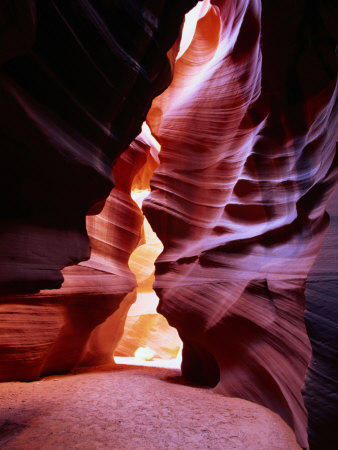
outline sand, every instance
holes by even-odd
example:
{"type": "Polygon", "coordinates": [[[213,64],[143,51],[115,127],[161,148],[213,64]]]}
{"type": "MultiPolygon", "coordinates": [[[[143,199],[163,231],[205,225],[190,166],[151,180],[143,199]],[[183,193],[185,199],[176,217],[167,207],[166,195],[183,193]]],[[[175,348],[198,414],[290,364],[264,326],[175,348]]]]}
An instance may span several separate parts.
{"type": "Polygon", "coordinates": [[[8,450],[51,449],[119,449],[123,450],[202,449],[229,450],[233,449],[258,450],[299,450],[292,431],[279,417],[265,408],[243,400],[224,397],[208,389],[179,384],[179,370],[162,368],[120,365],[102,367],[95,370],[71,375],[51,376],[31,383],[13,382],[0,384],[0,448],[8,450]]]}

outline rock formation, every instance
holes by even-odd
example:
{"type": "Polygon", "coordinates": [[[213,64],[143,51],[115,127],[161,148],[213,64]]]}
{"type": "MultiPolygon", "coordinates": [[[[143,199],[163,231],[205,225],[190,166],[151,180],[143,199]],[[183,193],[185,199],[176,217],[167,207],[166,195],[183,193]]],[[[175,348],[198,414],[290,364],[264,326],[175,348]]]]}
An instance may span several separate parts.
{"type": "Polygon", "coordinates": [[[145,201],[144,212],[165,247],[156,264],[155,290],[160,298],[159,310],[178,331],[184,343],[182,371],[185,378],[215,386],[218,392],[260,403],[280,414],[295,431],[301,445],[307,447],[307,414],[301,394],[311,350],[304,323],[304,291],[306,278],[318,252],[329,221],[324,207],[336,180],[335,142],[337,134],[335,42],[329,5],[286,2],[213,1],[211,8],[202,11],[193,38],[184,54],[177,61],[172,85],[153,102],[147,121],[161,145],[160,164],[151,181],[152,193],[145,201]]]}
{"type": "Polygon", "coordinates": [[[308,411],[308,419],[309,441],[311,449],[333,449],[338,447],[338,435],[336,430],[338,405],[337,386],[338,371],[337,367],[338,359],[338,310],[337,306],[338,278],[337,250],[338,244],[338,200],[337,193],[330,199],[327,210],[330,216],[330,226],[323,242],[321,250],[309,275],[306,285],[306,303],[307,307],[305,316],[307,329],[312,348],[312,358],[307,375],[304,391],[305,405],[308,411]]]}
{"type": "Polygon", "coordinates": [[[1,152],[1,172],[2,194],[0,252],[0,277],[2,326],[0,331],[1,379],[34,379],[42,374],[67,371],[79,364],[96,364],[112,358],[112,352],[123,331],[123,321],[131,304],[135,299],[136,279],[127,266],[130,254],[141,241],[143,215],[129,196],[134,177],[136,188],[149,177],[149,167],[154,169],[150,155],[150,146],[141,138],[133,143],[128,151],[118,158],[139,132],[153,98],[167,87],[172,77],[172,62],[177,50],[171,48],[179,33],[185,12],[195,3],[191,0],[143,2],[142,7],[136,2],[35,1],[5,1],[0,6],[0,46],[1,152]],[[92,248],[91,259],[81,266],[67,267],[89,258],[89,242],[85,226],[85,214],[97,214],[102,213],[86,221],[92,248]],[[102,210],[105,200],[114,184],[112,169],[114,164],[115,188],[102,210]],[[60,287],[64,277],[65,281],[60,291],[49,289],[60,287]]]}
{"type": "Polygon", "coordinates": [[[36,292],[40,289],[60,287],[63,279],[60,269],[89,258],[89,245],[85,228],[85,215],[98,213],[113,186],[112,168],[118,157],[138,134],[153,98],[166,88],[171,80],[172,72],[170,49],[177,38],[185,12],[195,4],[195,0],[173,0],[145,1],[140,5],[138,1],[116,2],[71,0],[66,2],[61,0],[3,0],[0,6],[0,43],[1,165],[0,172],[2,203],[0,220],[1,242],[0,285],[2,292],[36,292]]]}
{"type": "MultiPolygon", "coordinates": [[[[337,177],[336,145],[337,131],[337,78],[335,9],[330,2],[246,0],[203,0],[190,14],[182,31],[183,15],[197,2],[192,0],[120,1],[4,0],[0,6],[0,36],[1,166],[2,200],[0,230],[0,380],[32,380],[44,374],[66,372],[77,366],[109,362],[122,335],[127,312],[136,297],[137,279],[144,292],[149,292],[152,273],[132,275],[130,255],[144,241],[142,213],[130,195],[131,190],[147,188],[152,171],[151,192],[142,209],[165,249],[157,259],[154,288],[160,299],[159,310],[178,331],[184,343],[182,373],[187,380],[214,386],[217,392],[259,403],[276,412],[295,430],[299,444],[307,448],[307,414],[311,449],[330,448],[336,418],[337,374],[337,340],[334,298],[337,274],[332,267],[336,258],[326,248],[337,244],[332,231],[307,285],[307,305],[304,294],[307,279],[330,221],[325,209],[337,177]],[[159,168],[150,138],[143,133],[135,139],[146,116],[152,133],[161,145],[159,168]]],[[[133,323],[130,337],[140,325],[133,323]]]]}
{"type": "MultiPolygon", "coordinates": [[[[131,270],[135,275],[137,284],[136,296],[136,301],[129,310],[126,319],[122,338],[114,353],[114,357],[118,356],[133,357],[139,347],[150,348],[154,353],[154,358],[172,359],[177,357],[181,344],[177,331],[172,327],[169,326],[165,318],[156,312],[159,300],[153,289],[154,277],[154,263],[156,259],[163,250],[163,246],[152,230],[146,218],[143,223],[144,237],[144,242],[136,248],[129,258],[129,266],[131,270]]],[[[134,190],[132,196],[140,208],[143,200],[150,193],[149,180],[143,179],[140,184],[135,177],[133,186],[137,186],[143,189],[138,191],[134,190]]],[[[155,153],[156,162],[159,160],[155,153]]]]}
{"type": "Polygon", "coordinates": [[[44,290],[36,294],[2,296],[0,307],[1,321],[0,335],[1,361],[0,380],[16,379],[31,380],[48,373],[64,373],[81,364],[98,364],[112,361],[112,353],[122,335],[124,322],[129,307],[136,300],[136,282],[135,277],[128,267],[128,260],[130,255],[143,238],[142,231],[143,216],[137,205],[129,196],[133,180],[147,161],[150,147],[141,136],[119,158],[114,168],[115,188],[110,195],[101,213],[96,216],[88,216],[87,226],[92,248],[91,258],[80,265],[63,269],[64,283],[60,290],[44,290]]]}

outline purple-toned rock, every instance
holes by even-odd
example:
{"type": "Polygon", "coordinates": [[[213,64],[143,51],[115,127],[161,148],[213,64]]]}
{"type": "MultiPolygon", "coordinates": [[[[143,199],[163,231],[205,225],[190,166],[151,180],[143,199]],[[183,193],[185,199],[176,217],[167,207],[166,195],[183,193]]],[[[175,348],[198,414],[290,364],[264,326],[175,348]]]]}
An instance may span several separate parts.
{"type": "Polygon", "coordinates": [[[85,228],[86,213],[98,213],[113,186],[112,167],[119,156],[139,133],[153,98],[167,87],[172,77],[171,56],[167,54],[179,34],[185,12],[195,4],[194,0],[174,0],[114,2],[70,0],[23,1],[3,0],[0,6],[0,131],[0,180],[1,201],[0,216],[0,288],[2,292],[36,292],[41,289],[61,287],[62,279],[61,268],[89,258],[89,245],[85,228]]]}
{"type": "Polygon", "coordinates": [[[244,1],[212,1],[210,7],[202,10],[193,37],[185,51],[176,62],[173,83],[154,103],[148,115],[149,125],[162,147],[159,166],[151,180],[152,192],[144,204],[144,212],[165,247],[156,264],[155,289],[160,299],[159,310],[178,331],[184,343],[182,370],[185,378],[217,387],[217,392],[257,402],[280,414],[295,431],[300,445],[307,447],[307,414],[302,395],[306,371],[311,357],[311,348],[304,322],[305,298],[305,281],[318,253],[329,222],[325,207],[337,177],[335,156],[337,135],[336,44],[329,6],[289,2],[244,1]]]}

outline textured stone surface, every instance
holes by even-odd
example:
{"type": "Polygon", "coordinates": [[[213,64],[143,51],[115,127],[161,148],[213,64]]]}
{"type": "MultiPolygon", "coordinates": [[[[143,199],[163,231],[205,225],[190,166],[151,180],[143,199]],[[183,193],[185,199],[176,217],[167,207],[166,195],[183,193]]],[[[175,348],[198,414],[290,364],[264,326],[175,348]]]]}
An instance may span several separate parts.
{"type": "Polygon", "coordinates": [[[164,245],[164,250],[156,262],[155,290],[160,298],[159,310],[178,331],[184,343],[182,371],[186,378],[216,386],[218,392],[255,401],[279,413],[295,430],[300,444],[307,447],[307,415],[301,392],[311,351],[304,323],[305,300],[304,295],[305,280],[319,250],[328,222],[325,205],[336,179],[335,144],[337,135],[335,38],[329,3],[284,2],[213,1],[209,11],[203,10],[191,43],[176,64],[173,83],[154,103],[148,117],[149,124],[161,145],[160,164],[151,181],[152,193],[144,205],[145,214],[164,245]]]}
{"type": "MultiPolygon", "coordinates": [[[[1,313],[0,336],[0,380],[33,380],[42,375],[53,373],[66,373],[78,365],[85,364],[86,360],[100,362],[107,356],[106,341],[103,337],[100,341],[100,346],[96,345],[96,334],[99,325],[105,323],[106,319],[116,311],[118,316],[114,337],[118,340],[119,330],[122,335],[123,319],[132,300],[126,299],[127,307],[119,308],[121,302],[126,296],[125,288],[116,289],[122,279],[118,276],[89,268],[80,266],[64,270],[65,281],[61,290],[45,290],[38,294],[15,296],[1,299],[0,308],[1,313]],[[93,346],[95,350],[93,359],[93,346]]],[[[109,342],[110,351],[115,342],[112,338],[109,342]]],[[[108,358],[111,362],[111,351],[108,358]]]]}
{"type": "Polygon", "coordinates": [[[63,269],[64,282],[60,290],[44,290],[39,293],[22,295],[8,295],[1,297],[0,306],[6,314],[0,326],[0,380],[16,379],[31,380],[50,373],[64,373],[80,365],[111,363],[113,353],[123,333],[125,319],[130,306],[136,299],[136,278],[129,268],[128,263],[129,257],[136,247],[144,241],[143,218],[141,211],[130,195],[134,179],[141,188],[141,181],[148,182],[146,162],[153,161],[149,139],[140,135],[120,157],[114,168],[115,187],[107,200],[101,213],[87,218],[87,227],[92,250],[90,259],[78,265],[63,269]],[[35,321],[26,319],[34,315],[35,321]],[[43,340],[39,342],[39,335],[43,336],[43,340]]]}
{"type": "Polygon", "coordinates": [[[338,312],[337,304],[338,278],[338,195],[337,188],[328,204],[328,212],[330,216],[330,226],[326,235],[319,255],[309,275],[306,285],[306,324],[312,347],[312,358],[307,377],[304,392],[305,404],[309,412],[309,438],[310,448],[315,450],[326,449],[334,449],[338,447],[338,437],[336,427],[338,419],[338,312]]]}
{"type": "Polygon", "coordinates": [[[49,377],[33,383],[0,383],[0,445],[3,450],[11,450],[45,448],[71,448],[78,447],[84,450],[101,449],[117,449],[121,450],[144,449],[150,450],[191,449],[235,450],[242,449],[300,450],[291,429],[275,414],[263,407],[243,400],[223,397],[207,390],[173,383],[179,371],[149,367],[120,366],[117,371],[109,367],[100,371],[75,375],[49,377]]]}
{"type": "MultiPolygon", "coordinates": [[[[0,350],[1,378],[32,380],[43,374],[69,371],[76,366],[110,362],[129,310],[136,297],[136,280],[128,266],[129,255],[144,241],[142,213],[129,195],[132,188],[144,189],[158,161],[154,149],[144,136],[137,139],[120,155],[138,133],[153,98],[169,84],[177,54],[173,83],[153,104],[147,119],[153,133],[162,146],[160,165],[151,181],[152,192],[143,209],[165,248],[157,261],[155,287],[160,300],[159,310],[178,331],[184,342],[182,371],[185,379],[214,386],[219,393],[259,403],[278,413],[295,430],[300,446],[307,447],[307,415],[308,411],[310,444],[315,449],[336,447],[337,395],[336,270],[335,212],[327,244],[307,283],[307,304],[304,297],[305,284],[330,220],[324,209],[337,178],[336,146],[337,130],[337,78],[335,9],[332,2],[225,0],[204,1],[190,16],[192,25],[183,30],[181,47],[174,43],[184,14],[195,1],[76,1],[3,1],[0,6],[0,53],[1,151],[0,266],[1,302],[0,350]],[[103,205],[114,182],[111,169],[114,164],[115,189],[103,205]],[[312,344],[313,356],[304,385],[312,344]],[[87,220],[88,239],[85,226],[85,214],[93,214],[87,220]],[[62,268],[90,258],[80,265],[62,268]],[[303,317],[307,305],[307,329],[303,317]]],[[[138,274],[143,293],[149,293],[153,275],[147,270],[138,274]]],[[[134,266],[141,266],[143,256],[140,251],[134,266]]]]}
{"type": "Polygon", "coordinates": [[[171,54],[167,52],[177,37],[185,13],[194,1],[146,1],[141,6],[136,2],[47,1],[43,2],[2,2],[0,8],[0,42],[1,160],[0,286],[3,294],[0,303],[7,320],[1,327],[2,341],[0,345],[1,379],[33,379],[41,374],[67,371],[81,363],[96,363],[111,360],[112,352],[122,332],[125,315],[135,297],[136,281],[127,264],[129,257],[142,238],[142,214],[129,195],[134,177],[137,188],[150,177],[149,169],[152,165],[148,144],[140,141],[118,158],[139,131],[152,99],[168,85],[172,75],[171,54]],[[92,248],[91,259],[84,265],[60,270],[64,267],[89,258],[89,243],[85,226],[85,215],[99,213],[114,183],[116,187],[100,215],[86,221],[92,248]],[[60,287],[64,276],[65,281],[61,289],[55,292],[48,290],[33,294],[40,289],[60,287]],[[144,173],[138,173],[147,161],[149,166],[144,173]],[[32,323],[23,319],[31,316],[36,317],[32,323]],[[116,183],[112,175],[112,167],[118,159],[114,172],[116,183]],[[44,338],[38,343],[39,331],[44,338]],[[20,333],[17,349],[15,342],[20,333]]]}
{"type": "Polygon", "coordinates": [[[4,0],[0,6],[0,62],[1,146],[0,183],[1,198],[0,219],[1,238],[0,287],[2,291],[28,292],[60,287],[62,280],[61,268],[89,258],[89,244],[85,229],[85,214],[99,212],[113,185],[112,167],[121,153],[138,134],[153,98],[169,85],[172,73],[171,58],[167,53],[178,36],[185,12],[197,2],[193,0],[165,0],[140,2],[63,0],[30,1],[4,0]]]}
{"type": "Polygon", "coordinates": [[[5,364],[1,364],[0,381],[9,380],[13,378],[25,380],[34,379],[38,379],[50,349],[57,340],[60,329],[65,325],[63,306],[59,304],[55,304],[46,301],[24,302],[23,300],[16,303],[0,304],[0,349],[1,359],[5,360],[5,364]]]}

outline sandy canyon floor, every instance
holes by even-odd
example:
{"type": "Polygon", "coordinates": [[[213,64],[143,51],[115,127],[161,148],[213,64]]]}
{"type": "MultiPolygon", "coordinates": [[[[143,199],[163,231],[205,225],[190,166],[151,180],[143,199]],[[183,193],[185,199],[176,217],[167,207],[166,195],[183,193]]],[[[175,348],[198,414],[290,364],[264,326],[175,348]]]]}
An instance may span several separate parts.
{"type": "Polygon", "coordinates": [[[227,450],[235,449],[256,450],[299,450],[292,431],[277,415],[262,407],[243,400],[224,397],[208,389],[188,386],[179,383],[180,370],[169,368],[118,365],[101,367],[96,370],[71,375],[51,376],[32,383],[13,382],[0,384],[0,448],[8,450],[51,449],[100,449],[141,450],[182,449],[187,450],[204,449],[227,450]]]}

